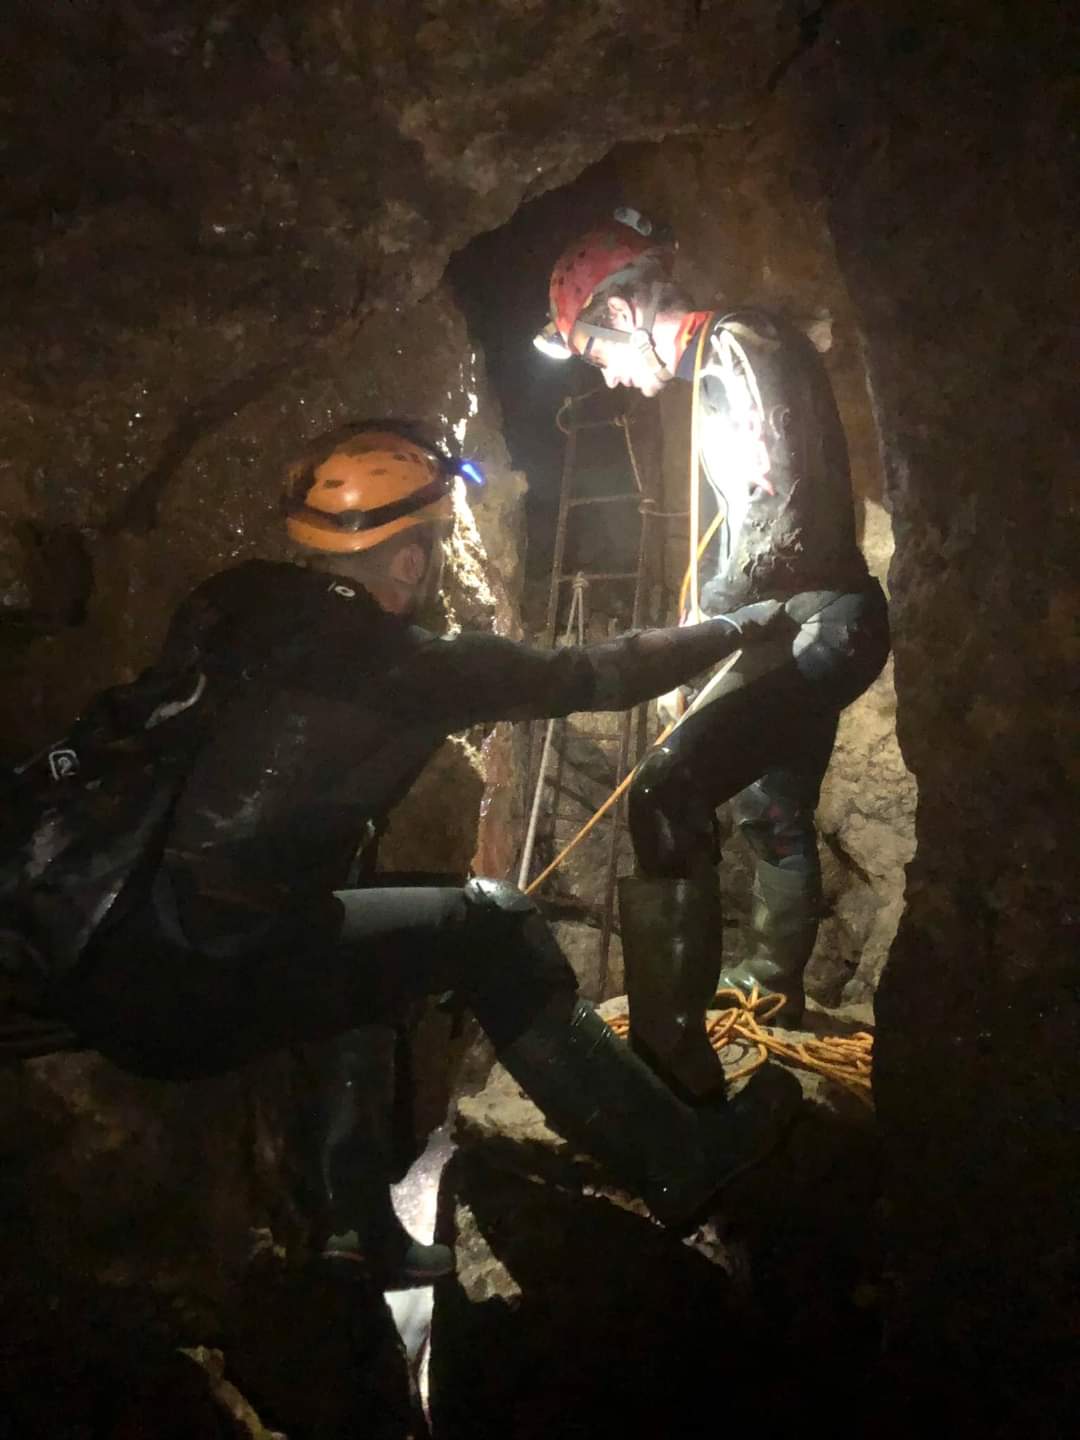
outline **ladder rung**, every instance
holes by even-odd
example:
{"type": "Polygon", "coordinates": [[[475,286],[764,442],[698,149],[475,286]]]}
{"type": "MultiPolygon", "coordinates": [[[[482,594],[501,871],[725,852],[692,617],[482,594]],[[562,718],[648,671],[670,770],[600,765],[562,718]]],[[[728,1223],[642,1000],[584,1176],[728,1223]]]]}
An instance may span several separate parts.
{"type": "Polygon", "coordinates": [[[615,494],[571,499],[568,503],[568,508],[629,501],[640,501],[640,494],[636,492],[622,492],[615,494]]]}
{"type": "Polygon", "coordinates": [[[580,575],[586,580],[608,581],[613,580],[638,580],[638,571],[631,572],[575,572],[564,574],[558,577],[559,584],[574,581],[580,575]]]}

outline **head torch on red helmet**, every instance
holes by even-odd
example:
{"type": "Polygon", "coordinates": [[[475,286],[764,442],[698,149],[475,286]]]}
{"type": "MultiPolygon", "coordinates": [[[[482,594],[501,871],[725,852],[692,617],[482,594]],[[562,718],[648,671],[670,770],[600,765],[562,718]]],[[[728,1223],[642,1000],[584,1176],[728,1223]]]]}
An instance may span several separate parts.
{"type": "Polygon", "coordinates": [[[674,262],[674,246],[668,233],[662,232],[637,211],[619,208],[611,219],[602,223],[569,246],[554,266],[549,286],[550,322],[535,338],[534,344],[551,358],[564,359],[585,353],[591,339],[598,338],[617,342],[630,340],[630,334],[580,321],[578,316],[596,299],[619,282],[631,280],[645,258],[657,259],[670,271],[674,262]]]}

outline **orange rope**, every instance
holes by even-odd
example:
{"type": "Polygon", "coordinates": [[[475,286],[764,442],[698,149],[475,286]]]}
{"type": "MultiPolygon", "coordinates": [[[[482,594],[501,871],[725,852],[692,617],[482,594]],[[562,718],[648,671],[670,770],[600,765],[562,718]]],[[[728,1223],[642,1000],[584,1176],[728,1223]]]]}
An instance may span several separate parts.
{"type": "MultiPolygon", "coordinates": [[[[767,1024],[784,1003],[783,995],[760,995],[756,985],[749,997],[735,989],[720,989],[716,995],[730,1002],[730,1007],[707,1015],[706,1029],[712,1048],[718,1053],[729,1045],[741,1044],[754,1052],[748,1060],[726,1073],[729,1080],[737,1079],[760,1068],[772,1054],[788,1062],[827,1076],[851,1091],[867,1106],[873,1107],[871,1084],[873,1036],[864,1030],[848,1036],[825,1036],[801,1042],[783,1040],[767,1024]]],[[[618,1036],[625,1038],[629,1031],[629,1016],[620,1014],[607,1021],[618,1036]]]]}
{"type": "MultiPolygon", "coordinates": [[[[718,511],[710,524],[697,549],[697,564],[699,565],[707,547],[719,528],[724,518],[723,512],[718,511]]],[[[678,614],[680,618],[686,613],[687,592],[691,584],[692,569],[688,567],[685,573],[680,587],[678,603],[678,614]]]]}
{"type": "MultiPolygon", "coordinates": [[[[639,767],[635,767],[623,780],[555,858],[524,890],[525,895],[532,894],[556,870],[569,853],[575,849],[606,813],[615,805],[631,784],[639,767]]],[[[675,727],[678,721],[673,721],[664,729],[653,743],[655,747],[661,745],[675,727]]]]}
{"type": "Polygon", "coordinates": [[[692,622],[700,621],[699,586],[700,564],[709,543],[717,531],[724,518],[722,510],[717,512],[703,537],[699,541],[701,493],[700,458],[700,377],[705,339],[710,326],[705,322],[701,327],[696,346],[692,383],[691,422],[689,476],[689,553],[687,567],[680,587],[677,613],[680,621],[688,614],[692,622]],[[688,593],[690,603],[687,611],[688,593]]]}
{"type": "MultiPolygon", "coordinates": [[[[593,815],[578,831],[549,866],[526,887],[524,894],[531,894],[562,862],[621,797],[631,783],[643,760],[631,771],[593,815]]],[[[742,652],[737,650],[723,662],[697,694],[689,707],[665,728],[652,743],[651,749],[657,748],[693,713],[707,703],[715,689],[732,668],[742,652]]]]}
{"type": "Polygon", "coordinates": [[[708,324],[703,322],[696,346],[692,380],[691,413],[689,509],[690,517],[687,577],[689,585],[690,607],[690,617],[693,622],[700,620],[698,574],[700,558],[699,542],[700,528],[700,374],[708,324]]]}

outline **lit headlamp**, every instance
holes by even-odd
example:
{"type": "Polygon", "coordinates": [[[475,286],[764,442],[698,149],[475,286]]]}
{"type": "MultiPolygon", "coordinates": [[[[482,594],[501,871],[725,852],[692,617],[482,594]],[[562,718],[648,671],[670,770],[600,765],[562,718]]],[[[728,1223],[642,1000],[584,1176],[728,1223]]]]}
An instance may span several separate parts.
{"type": "Polygon", "coordinates": [[[460,477],[467,485],[482,486],[485,482],[485,477],[479,466],[475,461],[464,459],[450,459],[449,464],[450,473],[460,477]]]}
{"type": "Polygon", "coordinates": [[[534,338],[534,346],[549,359],[564,361],[572,357],[574,352],[568,347],[559,332],[554,321],[550,321],[534,338]]]}

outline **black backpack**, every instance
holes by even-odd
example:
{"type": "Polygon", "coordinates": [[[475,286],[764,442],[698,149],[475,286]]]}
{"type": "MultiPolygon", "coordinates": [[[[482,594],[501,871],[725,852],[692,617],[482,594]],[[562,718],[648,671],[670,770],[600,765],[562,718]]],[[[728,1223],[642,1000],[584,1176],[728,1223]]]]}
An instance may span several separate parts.
{"type": "Polygon", "coordinates": [[[205,581],[176,615],[161,660],[132,683],[102,692],[63,737],[0,780],[0,1055],[39,1054],[63,1046],[24,1038],[19,1016],[37,1015],[59,1035],[55,1021],[48,1021],[50,990],[77,966],[91,938],[123,894],[125,905],[145,882],[147,894],[161,858],[173,814],[201,748],[214,731],[216,718],[246,685],[305,656],[326,624],[322,588],[288,581],[294,568],[251,562],[205,581]]]}
{"type": "Polygon", "coordinates": [[[132,684],[102,693],[64,736],[0,781],[0,974],[30,997],[45,992],[76,965],[90,938],[141,866],[151,873],[162,849],[167,826],[196,754],[207,734],[207,673],[195,659],[170,673],[154,667],[132,684]]]}

